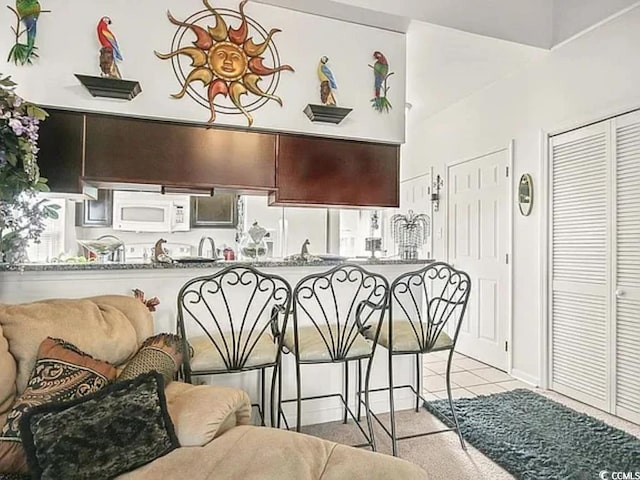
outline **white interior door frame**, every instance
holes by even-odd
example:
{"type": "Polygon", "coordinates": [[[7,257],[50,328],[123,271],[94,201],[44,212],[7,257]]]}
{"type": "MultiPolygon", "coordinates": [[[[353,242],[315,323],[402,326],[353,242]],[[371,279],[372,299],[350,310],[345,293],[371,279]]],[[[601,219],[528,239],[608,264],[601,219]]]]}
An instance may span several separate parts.
{"type": "MultiPolygon", "coordinates": [[[[512,138],[506,147],[497,148],[483,154],[457,161],[446,163],[443,181],[446,189],[446,195],[444,195],[444,202],[441,201],[440,211],[448,212],[449,198],[450,193],[448,188],[446,188],[449,184],[449,173],[451,168],[470,161],[476,160],[505,151],[509,152],[508,153],[509,185],[508,192],[509,199],[508,204],[508,237],[507,241],[509,258],[508,271],[507,326],[507,339],[508,343],[507,356],[507,373],[511,374],[513,367],[513,266],[514,214],[514,174],[513,170],[514,154],[514,141],[512,138]]],[[[444,224],[445,233],[443,237],[447,261],[449,261],[450,255],[449,247],[450,233],[450,224],[448,215],[445,215],[444,224]]]]}
{"type": "Polygon", "coordinates": [[[553,268],[550,256],[552,211],[552,202],[550,194],[550,186],[552,181],[551,160],[551,134],[545,131],[540,131],[541,149],[541,181],[538,189],[541,212],[539,225],[541,250],[540,263],[540,281],[541,303],[539,323],[540,334],[539,355],[540,388],[548,389],[551,376],[551,365],[549,351],[551,336],[550,320],[552,315],[550,303],[553,268]]]}

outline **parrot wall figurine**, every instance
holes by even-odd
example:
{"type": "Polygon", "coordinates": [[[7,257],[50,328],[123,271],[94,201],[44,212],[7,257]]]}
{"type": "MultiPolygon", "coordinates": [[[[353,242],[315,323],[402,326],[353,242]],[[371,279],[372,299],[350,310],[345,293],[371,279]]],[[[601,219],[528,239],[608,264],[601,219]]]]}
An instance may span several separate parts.
{"type": "Polygon", "coordinates": [[[320,94],[322,105],[336,105],[336,100],[333,91],[338,88],[334,75],[327,64],[329,60],[325,55],[320,60],[317,71],[320,82],[320,94]]]}
{"type": "Polygon", "coordinates": [[[112,22],[110,18],[105,16],[100,19],[97,26],[97,32],[98,40],[101,46],[100,55],[100,66],[103,76],[120,79],[121,75],[117,66],[117,61],[122,61],[123,57],[114,34],[110,31],[109,26],[112,22]]]}
{"type": "Polygon", "coordinates": [[[389,64],[385,56],[380,51],[375,51],[373,55],[374,59],[376,60],[373,66],[369,65],[374,71],[374,96],[371,100],[373,108],[380,112],[388,112],[392,107],[392,106],[387,97],[387,93],[390,88],[387,83],[388,78],[394,73],[389,71],[389,64]]]}
{"type": "Polygon", "coordinates": [[[16,0],[15,5],[15,9],[8,7],[18,16],[18,27],[13,29],[16,36],[16,42],[9,53],[8,60],[21,65],[32,63],[32,59],[38,57],[37,50],[35,43],[37,31],[37,25],[38,19],[41,13],[41,6],[38,0],[16,0]],[[26,43],[21,42],[20,39],[26,32],[26,43]],[[24,30],[20,30],[20,23],[24,25],[24,30]]]}

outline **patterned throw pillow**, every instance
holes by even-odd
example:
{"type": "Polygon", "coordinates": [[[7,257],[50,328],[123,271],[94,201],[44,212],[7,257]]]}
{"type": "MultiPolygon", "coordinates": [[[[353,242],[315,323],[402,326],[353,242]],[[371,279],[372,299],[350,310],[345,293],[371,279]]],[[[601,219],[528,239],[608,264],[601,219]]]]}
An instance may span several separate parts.
{"type": "Polygon", "coordinates": [[[128,363],[117,379],[124,380],[132,379],[144,373],[153,371],[157,371],[163,375],[166,384],[172,381],[182,362],[183,358],[183,344],[181,338],[173,334],[164,333],[150,337],[145,340],[136,354],[128,363]]]}
{"type": "Polygon", "coordinates": [[[175,431],[167,410],[163,377],[158,372],[152,372],[127,381],[114,383],[97,393],[65,403],[44,404],[28,411],[21,420],[21,433],[33,479],[45,480],[80,479],[107,480],[146,464],[170,452],[179,446],[175,431]]]}
{"type": "Polygon", "coordinates": [[[9,414],[0,436],[0,473],[27,472],[26,459],[21,445],[19,423],[25,412],[34,407],[45,403],[65,401],[81,397],[100,390],[116,377],[116,368],[111,364],[95,359],[71,344],[59,339],[47,338],[40,344],[36,362],[26,389],[17,400],[9,414]]]}

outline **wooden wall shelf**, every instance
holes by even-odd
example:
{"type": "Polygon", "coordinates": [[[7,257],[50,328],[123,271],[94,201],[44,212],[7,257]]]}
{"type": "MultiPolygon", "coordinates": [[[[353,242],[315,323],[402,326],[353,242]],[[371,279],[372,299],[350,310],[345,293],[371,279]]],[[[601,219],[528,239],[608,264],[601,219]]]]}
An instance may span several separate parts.
{"type": "Polygon", "coordinates": [[[335,106],[326,105],[308,104],[304,111],[308,118],[313,122],[317,122],[338,124],[341,123],[352,110],[351,108],[347,108],[335,106]]]}
{"type": "Polygon", "coordinates": [[[102,97],[131,100],[137,96],[142,90],[138,81],[120,79],[105,77],[74,74],[79,81],[88,89],[92,96],[97,97],[102,97]]]}

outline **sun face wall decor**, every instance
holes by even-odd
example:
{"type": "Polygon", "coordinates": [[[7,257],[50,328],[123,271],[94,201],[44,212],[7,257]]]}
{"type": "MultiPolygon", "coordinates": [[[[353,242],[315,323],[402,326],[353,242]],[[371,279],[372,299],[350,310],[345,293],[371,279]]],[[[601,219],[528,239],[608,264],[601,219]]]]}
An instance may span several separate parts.
{"type": "Polygon", "coordinates": [[[167,11],[169,21],[178,27],[171,44],[171,51],[166,54],[155,52],[156,56],[163,60],[171,60],[174,72],[182,88],[173,98],[180,99],[187,95],[211,112],[209,123],[215,122],[217,113],[228,114],[244,114],[250,127],[253,123],[251,112],[259,109],[271,100],[282,106],[282,99],[275,94],[279,83],[280,71],[295,71],[290,65],[281,65],[279,55],[272,37],[281,30],[274,28],[267,32],[259,23],[244,14],[245,0],[240,3],[238,11],[220,8],[214,9],[208,0],[202,0],[206,10],[195,13],[184,21],[180,21],[167,11]],[[227,24],[240,21],[238,28],[233,28],[227,24]],[[221,101],[219,96],[228,97],[230,102],[221,101]],[[196,87],[193,82],[200,82],[202,87],[196,87]],[[265,88],[258,84],[265,79],[265,88]],[[191,34],[195,34],[195,40],[190,42],[191,34]],[[264,61],[273,66],[265,66],[264,61]]]}

